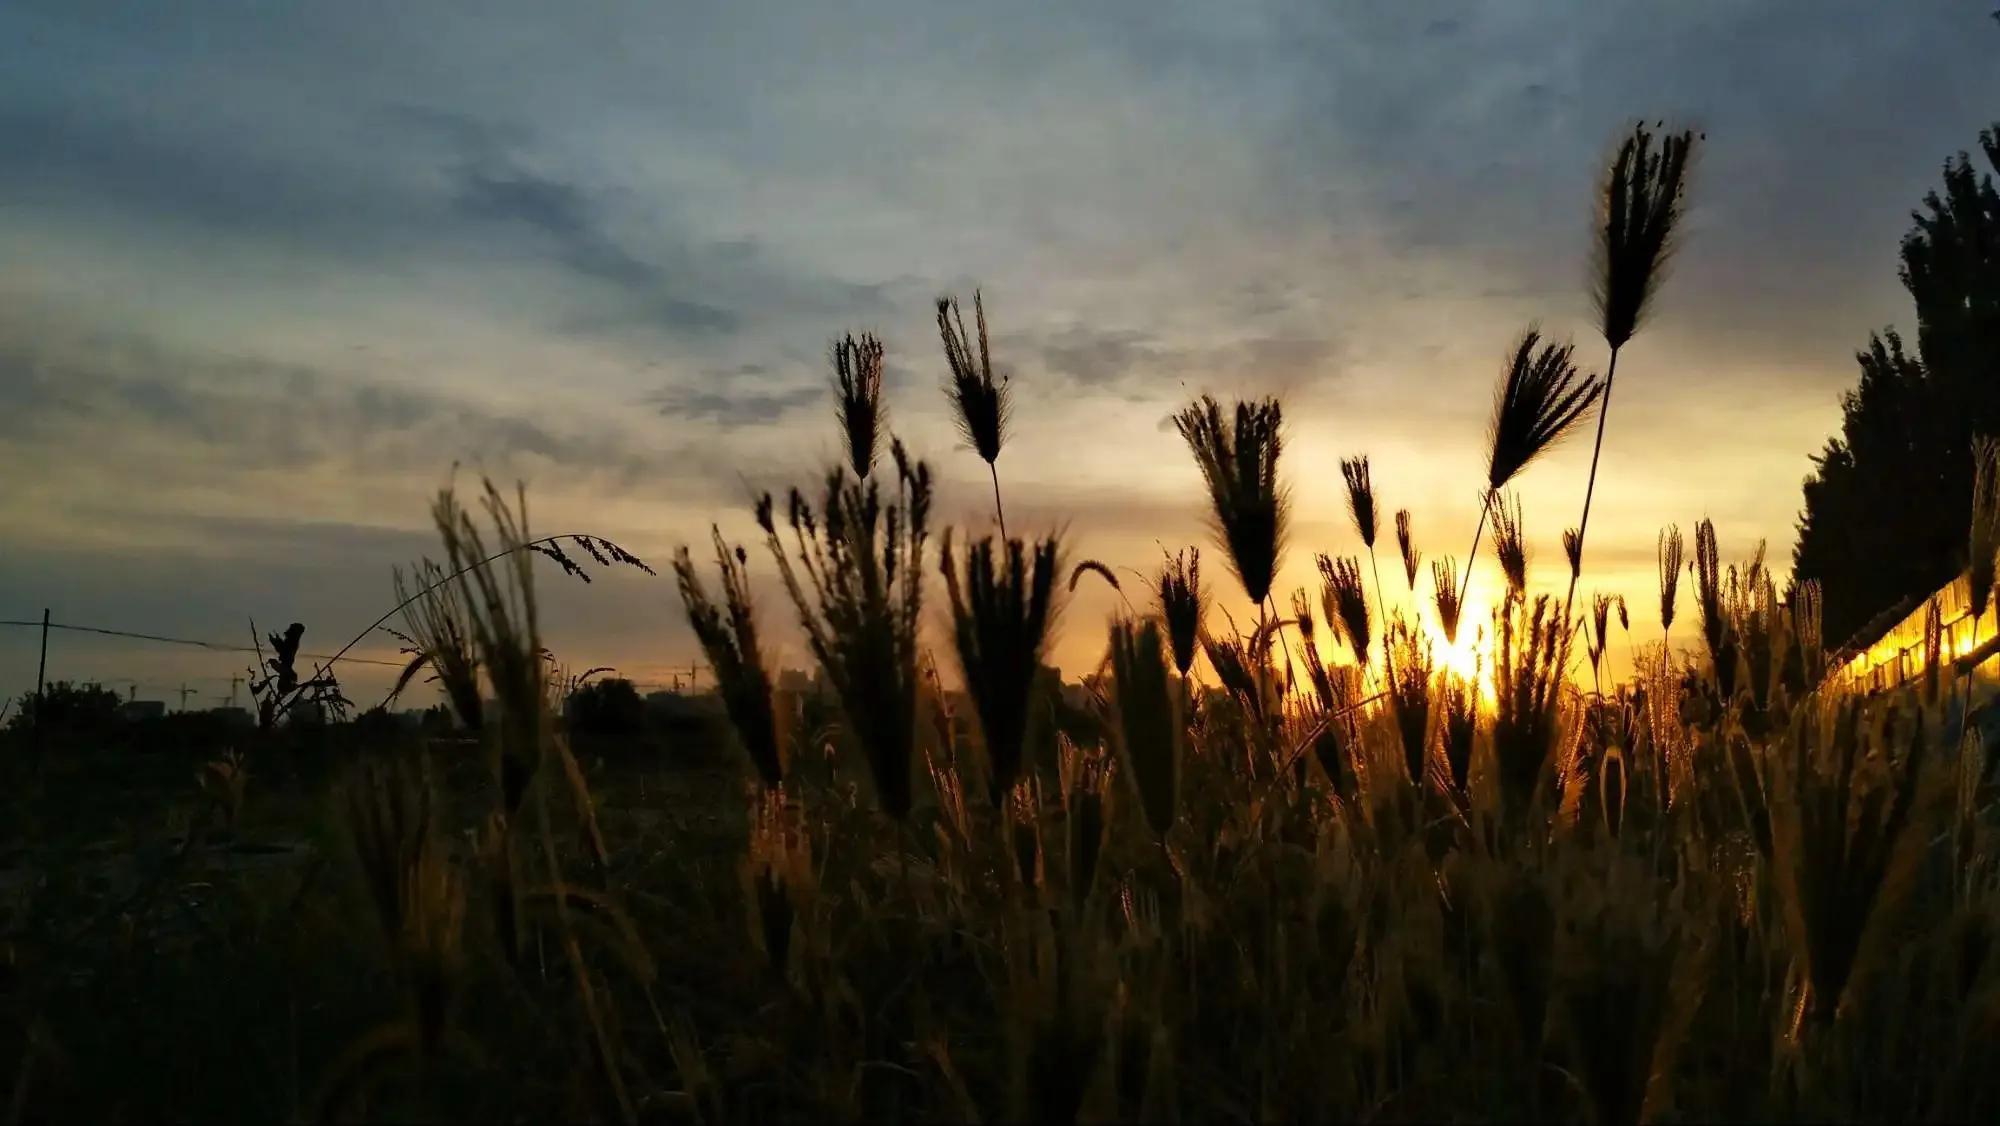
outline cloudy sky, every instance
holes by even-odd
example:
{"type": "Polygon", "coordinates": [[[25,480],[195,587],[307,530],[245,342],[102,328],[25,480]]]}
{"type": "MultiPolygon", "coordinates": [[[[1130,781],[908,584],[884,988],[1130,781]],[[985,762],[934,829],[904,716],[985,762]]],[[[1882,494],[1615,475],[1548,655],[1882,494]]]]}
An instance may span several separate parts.
{"type": "MultiPolygon", "coordinates": [[[[1592,584],[1651,606],[1656,528],[1714,517],[1727,555],[1765,539],[1787,559],[1802,474],[1831,427],[1868,330],[1911,317],[1895,273],[1896,243],[1942,162],[2000,117],[2000,25],[1971,0],[1123,3],[484,3],[8,0],[0,19],[0,614],[235,642],[297,618],[312,644],[336,645],[389,605],[389,567],[434,550],[425,505],[455,463],[528,483],[538,530],[601,533],[658,562],[713,522],[747,540],[754,492],[806,481],[836,452],[823,354],[835,332],[872,329],[887,341],[894,429],[942,475],[945,521],[988,528],[985,467],[952,436],[929,300],[984,286],[999,360],[1015,379],[1017,429],[999,464],[1014,529],[1066,527],[1074,554],[1145,569],[1169,546],[1204,541],[1197,475],[1165,417],[1194,393],[1283,395],[1299,521],[1284,586],[1306,580],[1314,550],[1357,551],[1338,491],[1337,458],[1367,452],[1386,509],[1411,508],[1426,556],[1466,549],[1492,383],[1509,340],[1534,319],[1602,365],[1585,295],[1592,180],[1632,116],[1692,122],[1708,131],[1687,245],[1652,321],[1623,358],[1592,529],[1592,584]]],[[[617,576],[584,589],[549,570],[546,633],[560,657],[657,681],[694,655],[669,581],[617,576]]],[[[237,657],[59,634],[49,673],[225,694],[237,657]]],[[[1530,469],[1523,492],[1539,585],[1563,578],[1557,536],[1580,506],[1587,440],[1530,469]]],[[[1094,662],[1112,597],[1093,585],[1070,606],[1057,658],[1072,675],[1094,662]]],[[[33,631],[0,628],[0,691],[33,686],[33,631]]],[[[356,698],[380,690],[381,670],[355,669],[356,698]]]]}

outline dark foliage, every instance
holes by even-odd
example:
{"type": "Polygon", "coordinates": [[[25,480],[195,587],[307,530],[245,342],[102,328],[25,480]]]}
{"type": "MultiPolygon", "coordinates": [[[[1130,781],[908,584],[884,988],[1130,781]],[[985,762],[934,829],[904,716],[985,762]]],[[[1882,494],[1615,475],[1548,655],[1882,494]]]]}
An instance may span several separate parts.
{"type": "MultiPolygon", "coordinates": [[[[1796,576],[1822,582],[1826,634],[1831,643],[1869,640],[1853,636],[1885,611],[1928,595],[1966,567],[1966,523],[1974,481],[1972,435],[2000,432],[2000,193],[1963,152],[1944,166],[1942,190],[1928,194],[1901,246],[1901,277],[1915,304],[1918,348],[1913,356],[1894,329],[1873,336],[1857,357],[1861,379],[1842,399],[1842,431],[1814,458],[1815,472],[1805,481],[1794,558],[1796,576]]],[[[1979,138],[1989,165],[2000,170],[2000,125],[1979,138]]]]}

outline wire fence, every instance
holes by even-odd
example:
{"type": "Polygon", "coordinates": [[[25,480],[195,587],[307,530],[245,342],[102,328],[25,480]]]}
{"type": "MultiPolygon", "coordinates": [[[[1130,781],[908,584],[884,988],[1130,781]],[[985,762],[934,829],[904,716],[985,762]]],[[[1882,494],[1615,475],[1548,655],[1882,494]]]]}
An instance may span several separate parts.
{"type": "MultiPolygon", "coordinates": [[[[0,619],[0,628],[16,628],[99,636],[180,646],[222,654],[261,656],[262,651],[255,645],[229,643],[134,630],[33,619],[0,619]]],[[[187,676],[178,684],[126,677],[99,678],[97,683],[118,686],[129,686],[134,693],[141,687],[180,695],[182,707],[194,693],[186,687],[189,682],[230,683],[229,701],[234,702],[236,687],[244,682],[243,677],[187,676]]],[[[682,692],[698,691],[707,684],[709,671],[705,665],[690,662],[683,676],[677,669],[670,680],[632,681],[635,688],[682,692]]],[[[387,659],[352,655],[300,652],[298,658],[401,670],[409,664],[409,658],[387,659]]]]}

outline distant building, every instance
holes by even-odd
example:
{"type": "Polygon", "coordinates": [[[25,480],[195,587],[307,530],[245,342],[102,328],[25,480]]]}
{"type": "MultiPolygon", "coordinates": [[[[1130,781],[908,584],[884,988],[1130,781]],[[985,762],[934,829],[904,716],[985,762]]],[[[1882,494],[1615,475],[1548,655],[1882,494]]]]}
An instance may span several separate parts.
{"type": "Polygon", "coordinates": [[[120,705],[118,713],[120,718],[128,722],[155,719],[162,717],[166,714],[166,705],[164,701],[150,700],[130,700],[120,705]]]}

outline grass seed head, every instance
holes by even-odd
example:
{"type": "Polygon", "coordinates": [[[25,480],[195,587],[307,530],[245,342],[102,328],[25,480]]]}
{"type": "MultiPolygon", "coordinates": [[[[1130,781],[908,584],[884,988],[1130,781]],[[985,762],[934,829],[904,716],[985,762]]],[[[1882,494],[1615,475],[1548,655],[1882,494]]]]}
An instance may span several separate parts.
{"type": "Polygon", "coordinates": [[[831,345],[830,354],[834,370],[833,383],[836,400],[836,416],[847,445],[850,465],[858,478],[867,479],[875,463],[880,438],[887,428],[886,408],[883,402],[884,347],[876,336],[864,333],[859,339],[850,334],[831,345]]]}
{"type": "Polygon", "coordinates": [[[1363,585],[1358,559],[1351,557],[1334,558],[1321,553],[1315,560],[1323,583],[1322,598],[1330,621],[1338,620],[1340,634],[1355,654],[1357,664],[1365,668],[1368,664],[1372,637],[1371,613],[1363,585]]]}
{"type": "Polygon", "coordinates": [[[713,602],[694,565],[688,548],[680,547],[673,562],[678,588],[692,628],[714,674],[727,715],[762,785],[772,789],[782,784],[786,771],[785,741],[774,700],[772,677],[762,652],[747,575],[747,555],[740,546],[732,549],[725,543],[718,528],[711,530],[724,599],[722,607],[713,602]]]}
{"type": "Polygon", "coordinates": [[[941,297],[936,300],[937,321],[949,371],[945,390],[962,438],[989,466],[996,462],[1006,439],[1011,403],[1010,381],[1004,376],[996,381],[992,365],[982,295],[975,289],[976,340],[967,334],[956,297],[941,297]]]}
{"type": "Polygon", "coordinates": [[[1594,298],[1606,343],[1614,350],[1622,346],[1640,327],[1676,247],[1677,233],[1686,208],[1688,175],[1702,135],[1689,130],[1656,133],[1641,121],[1624,140],[1609,165],[1600,188],[1595,261],[1594,298]]]}
{"type": "Polygon", "coordinates": [[[1166,629],[1175,667],[1182,677],[1187,676],[1192,666],[1203,627],[1208,595],[1201,583],[1199,548],[1191,547],[1166,557],[1156,582],[1158,608],[1166,629]]]}
{"type": "Polygon", "coordinates": [[[1517,598],[1525,596],[1528,559],[1523,526],[1522,510],[1518,494],[1497,494],[1493,501],[1492,521],[1494,526],[1494,542],[1495,552],[1507,582],[1510,595],[1517,598]]]}
{"type": "Polygon", "coordinates": [[[1537,328],[1527,328],[1510,354],[1497,390],[1489,432],[1488,489],[1501,489],[1538,456],[1566,437],[1582,420],[1603,389],[1596,375],[1580,374],[1572,361],[1572,345],[1544,342],[1537,328]]]}
{"type": "Polygon", "coordinates": [[[1028,731],[1034,687],[1044,661],[1057,609],[1056,596],[1060,549],[1053,535],[1030,546],[1017,539],[1007,541],[998,559],[991,537],[967,544],[962,564],[954,556],[948,532],[940,556],[952,620],[955,652],[980,725],[990,767],[989,795],[996,808],[1019,777],[1028,731]]]}
{"type": "Polygon", "coordinates": [[[1417,577],[1420,560],[1420,554],[1413,540],[1411,517],[1409,510],[1403,508],[1395,514],[1395,525],[1399,551],[1405,570],[1407,582],[1413,592],[1417,577]]]}
{"type": "Polygon", "coordinates": [[[1260,604],[1267,598],[1283,553],[1289,514],[1289,500],[1278,478],[1278,461],[1282,446],[1282,410],[1276,398],[1235,404],[1233,424],[1226,422],[1219,402],[1205,395],[1175,415],[1177,429],[1190,448],[1209,492],[1214,522],[1235,571],[1251,601],[1260,604]]]}
{"type": "Polygon", "coordinates": [[[1183,730],[1179,702],[1169,680],[1165,655],[1157,624],[1149,620],[1141,624],[1122,619],[1113,623],[1110,642],[1113,683],[1118,717],[1117,742],[1147,822],[1157,838],[1164,840],[1178,815],[1183,730]]]}
{"type": "Polygon", "coordinates": [[[1684,540],[1678,525],[1669,525],[1661,531],[1658,543],[1660,621],[1663,631],[1669,631],[1675,618],[1678,586],[1684,558],[1684,540]]]}
{"type": "Polygon", "coordinates": [[[1365,546],[1373,550],[1378,530],[1378,517],[1368,458],[1364,455],[1356,458],[1342,459],[1340,465],[1346,488],[1350,516],[1365,546]]]}

